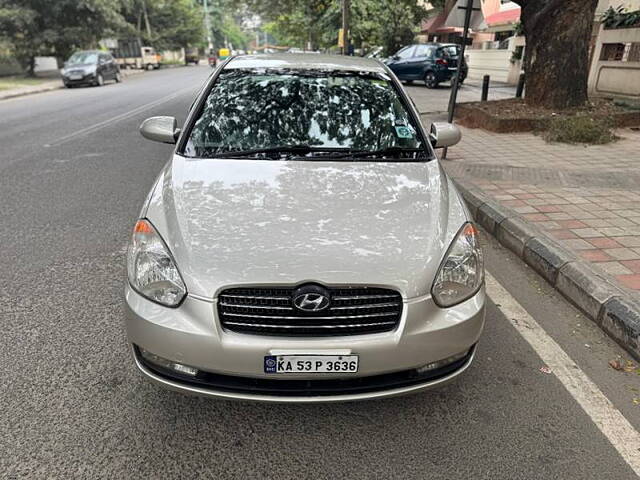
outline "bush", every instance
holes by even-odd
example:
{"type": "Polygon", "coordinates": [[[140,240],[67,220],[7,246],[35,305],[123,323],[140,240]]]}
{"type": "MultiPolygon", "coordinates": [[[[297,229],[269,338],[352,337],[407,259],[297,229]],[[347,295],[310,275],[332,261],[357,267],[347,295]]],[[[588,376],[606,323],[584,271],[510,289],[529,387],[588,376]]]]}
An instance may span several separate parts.
{"type": "Polygon", "coordinates": [[[559,117],[552,119],[548,129],[544,134],[544,138],[549,142],[557,142],[575,144],[581,143],[588,144],[608,144],[616,139],[613,130],[613,122],[609,119],[599,119],[586,116],[573,116],[571,117],[559,117]]]}

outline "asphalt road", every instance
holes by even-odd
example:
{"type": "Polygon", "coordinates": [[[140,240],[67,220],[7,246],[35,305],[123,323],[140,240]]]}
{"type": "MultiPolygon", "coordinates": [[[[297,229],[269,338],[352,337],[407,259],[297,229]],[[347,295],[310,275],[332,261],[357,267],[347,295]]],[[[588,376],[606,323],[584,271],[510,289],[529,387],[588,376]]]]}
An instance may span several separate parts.
{"type": "MultiPolygon", "coordinates": [[[[151,72],[100,88],[65,90],[0,102],[0,361],[0,478],[317,478],[630,479],[639,468],[637,434],[640,421],[640,375],[613,371],[607,361],[627,355],[519,261],[485,236],[487,264],[492,279],[486,329],[475,364],[458,382],[436,391],[394,399],[350,404],[287,406],[214,401],[162,390],[144,380],[135,370],[126,341],[123,322],[124,247],[144,197],[171,151],[171,147],[143,140],[136,131],[144,117],[168,113],[182,121],[196,91],[211,71],[207,66],[151,72]],[[555,365],[548,374],[539,370],[547,364],[555,365]],[[536,344],[528,329],[543,339],[536,344]],[[570,357],[569,362],[551,344],[570,357]]],[[[433,95],[448,95],[444,88],[433,95]]]]}

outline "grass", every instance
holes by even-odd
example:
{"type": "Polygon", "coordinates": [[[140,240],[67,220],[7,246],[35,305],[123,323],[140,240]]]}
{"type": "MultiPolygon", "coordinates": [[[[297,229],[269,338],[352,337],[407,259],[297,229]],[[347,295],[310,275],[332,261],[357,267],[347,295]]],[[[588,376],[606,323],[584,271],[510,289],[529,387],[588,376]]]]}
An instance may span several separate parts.
{"type": "Polygon", "coordinates": [[[52,80],[51,78],[37,78],[29,77],[11,76],[6,77],[0,77],[0,91],[29,86],[36,86],[48,82],[52,80]]]}
{"type": "Polygon", "coordinates": [[[617,139],[613,131],[614,124],[610,119],[604,118],[594,118],[582,115],[561,117],[552,119],[548,129],[543,134],[545,139],[549,142],[556,142],[574,144],[589,144],[600,145],[610,143],[617,139]]]}

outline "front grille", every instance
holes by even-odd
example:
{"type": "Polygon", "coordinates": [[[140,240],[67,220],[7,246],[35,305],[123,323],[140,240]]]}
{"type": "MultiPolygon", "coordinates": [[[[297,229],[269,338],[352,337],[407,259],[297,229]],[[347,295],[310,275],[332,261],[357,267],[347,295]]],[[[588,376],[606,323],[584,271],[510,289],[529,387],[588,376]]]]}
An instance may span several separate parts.
{"type": "Polygon", "coordinates": [[[330,301],[329,307],[319,312],[312,312],[300,310],[293,305],[294,294],[300,287],[289,288],[233,288],[222,291],[218,297],[218,314],[222,325],[225,329],[241,333],[284,336],[329,336],[352,335],[386,332],[395,329],[401,318],[403,304],[401,295],[396,291],[388,289],[369,287],[341,287],[324,289],[330,301]]]}

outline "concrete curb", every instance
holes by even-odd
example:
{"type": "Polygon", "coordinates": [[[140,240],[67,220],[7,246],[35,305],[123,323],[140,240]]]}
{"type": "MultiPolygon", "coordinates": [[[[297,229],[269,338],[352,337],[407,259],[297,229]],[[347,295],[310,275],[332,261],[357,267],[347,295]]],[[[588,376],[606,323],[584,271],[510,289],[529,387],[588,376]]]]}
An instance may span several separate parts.
{"type": "MultiPolygon", "coordinates": [[[[61,79],[59,84],[49,85],[21,90],[20,88],[13,91],[10,90],[4,93],[0,92],[0,101],[7,99],[47,92],[64,88],[64,86],[61,79]]],[[[131,70],[123,69],[121,72],[125,78],[145,73],[145,70],[131,70]]],[[[176,65],[176,67],[181,67],[185,65],[176,65]]]]}
{"type": "Polygon", "coordinates": [[[4,93],[0,93],[0,101],[3,100],[13,98],[40,93],[51,91],[63,88],[62,82],[60,82],[60,85],[49,85],[38,88],[29,89],[21,90],[17,89],[13,92],[10,90],[4,93]]]}
{"type": "Polygon", "coordinates": [[[561,294],[582,311],[608,335],[632,355],[635,359],[640,360],[640,303],[606,274],[598,271],[559,244],[540,229],[525,221],[516,213],[491,199],[479,189],[467,185],[458,178],[455,183],[473,216],[479,224],[496,238],[500,243],[513,252],[557,289],[561,294]]]}

